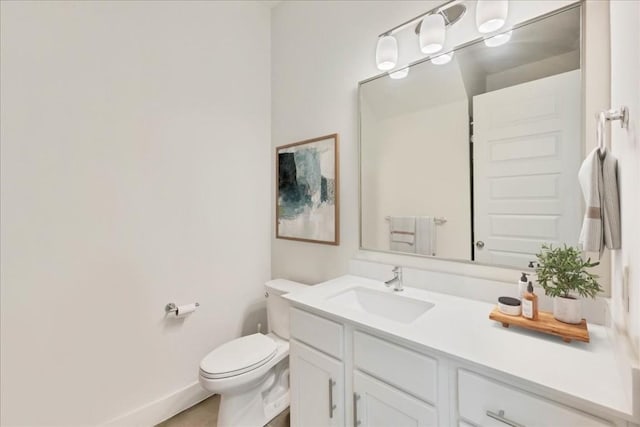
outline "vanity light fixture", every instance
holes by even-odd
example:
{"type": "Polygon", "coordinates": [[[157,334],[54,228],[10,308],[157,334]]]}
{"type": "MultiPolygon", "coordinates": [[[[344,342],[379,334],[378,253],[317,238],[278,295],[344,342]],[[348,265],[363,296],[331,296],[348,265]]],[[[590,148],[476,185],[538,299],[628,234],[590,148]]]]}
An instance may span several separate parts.
{"type": "Polygon", "coordinates": [[[488,47],[495,47],[503,45],[507,43],[511,38],[512,34],[512,30],[507,32],[506,32],[484,39],[484,44],[488,47]]]}
{"type": "MultiPolygon", "coordinates": [[[[446,29],[460,20],[467,10],[467,6],[460,0],[449,0],[444,5],[417,16],[381,34],[378,38],[376,50],[376,64],[378,69],[382,71],[389,71],[394,69],[398,62],[398,43],[393,34],[410,26],[415,27],[415,32],[418,37],[419,45],[422,52],[428,55],[436,53],[443,49],[445,43],[446,29]]],[[[405,78],[409,71],[403,68],[389,73],[399,77],[391,78],[405,78]]]]}
{"type": "Polygon", "coordinates": [[[409,71],[409,67],[407,66],[408,67],[401,68],[396,71],[390,72],[388,72],[390,78],[393,79],[402,79],[408,76],[409,71]]]}
{"type": "Polygon", "coordinates": [[[376,63],[379,70],[385,71],[393,69],[396,66],[398,58],[398,44],[396,38],[390,35],[384,35],[379,37],[376,49],[376,63]]]}
{"type": "Polygon", "coordinates": [[[452,52],[442,54],[435,57],[430,60],[431,63],[437,65],[443,65],[449,63],[453,57],[454,53],[454,51],[450,51],[452,52]]]}
{"type": "Polygon", "coordinates": [[[506,21],[508,10],[508,0],[477,0],[476,9],[476,23],[478,31],[482,33],[488,33],[496,31],[503,27],[506,21]]]}
{"type": "Polygon", "coordinates": [[[426,54],[432,54],[438,52],[443,48],[445,40],[445,20],[443,15],[439,13],[435,13],[427,16],[422,21],[419,33],[419,42],[421,51],[426,54]]]}

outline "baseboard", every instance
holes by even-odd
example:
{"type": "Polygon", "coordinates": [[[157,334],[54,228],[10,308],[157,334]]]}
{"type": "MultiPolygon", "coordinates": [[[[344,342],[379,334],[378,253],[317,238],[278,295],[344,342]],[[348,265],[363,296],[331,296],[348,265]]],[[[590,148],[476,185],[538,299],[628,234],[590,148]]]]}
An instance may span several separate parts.
{"type": "Polygon", "coordinates": [[[197,381],[177,391],[117,417],[103,424],[104,427],[135,426],[153,426],[169,418],[211,396],[213,393],[204,390],[197,381]]]}

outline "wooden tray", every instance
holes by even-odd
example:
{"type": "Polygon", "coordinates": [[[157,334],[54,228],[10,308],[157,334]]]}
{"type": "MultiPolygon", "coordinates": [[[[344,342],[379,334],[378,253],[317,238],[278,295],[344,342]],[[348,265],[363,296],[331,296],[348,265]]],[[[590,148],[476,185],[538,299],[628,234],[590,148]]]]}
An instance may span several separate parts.
{"type": "Polygon", "coordinates": [[[561,322],[555,319],[552,313],[548,312],[539,311],[538,320],[531,320],[521,316],[512,316],[501,313],[496,306],[489,316],[490,319],[501,322],[503,327],[507,328],[512,325],[553,335],[562,337],[565,342],[570,342],[574,340],[585,342],[589,342],[589,334],[586,321],[583,318],[580,324],[570,324],[561,322]]]}

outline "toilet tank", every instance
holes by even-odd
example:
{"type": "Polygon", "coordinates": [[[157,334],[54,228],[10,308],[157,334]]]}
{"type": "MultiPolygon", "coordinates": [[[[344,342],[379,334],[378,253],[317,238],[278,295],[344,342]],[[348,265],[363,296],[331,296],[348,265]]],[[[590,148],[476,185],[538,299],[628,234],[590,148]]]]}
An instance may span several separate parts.
{"type": "Polygon", "coordinates": [[[290,335],[289,330],[289,302],[282,297],[284,294],[307,288],[307,285],[283,279],[276,279],[268,281],[265,285],[267,301],[267,309],[269,332],[272,332],[284,339],[289,340],[290,335]]]}

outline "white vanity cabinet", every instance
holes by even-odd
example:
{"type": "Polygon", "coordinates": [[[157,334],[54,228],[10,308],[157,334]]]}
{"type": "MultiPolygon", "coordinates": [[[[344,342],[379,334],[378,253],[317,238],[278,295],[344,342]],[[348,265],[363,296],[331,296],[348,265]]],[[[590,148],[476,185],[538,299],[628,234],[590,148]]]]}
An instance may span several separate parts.
{"type": "Polygon", "coordinates": [[[291,332],[289,361],[290,367],[291,418],[291,427],[325,426],[340,427],[345,425],[345,381],[344,364],[341,359],[343,354],[343,325],[327,319],[296,309],[290,309],[291,332]]]}
{"type": "Polygon", "coordinates": [[[354,331],[352,335],[353,341],[353,401],[354,425],[371,426],[439,426],[435,405],[437,398],[437,363],[435,359],[360,331],[354,331]]]}
{"type": "Polygon", "coordinates": [[[291,412],[291,425],[300,427],[313,426],[345,426],[344,403],[344,370],[343,363],[295,340],[290,341],[290,374],[291,412]]]}
{"type": "Polygon", "coordinates": [[[411,426],[421,427],[438,426],[437,415],[434,407],[387,384],[356,370],[353,374],[353,400],[354,426],[392,426],[396,427],[411,426]]]}
{"type": "Polygon", "coordinates": [[[291,423],[292,427],[327,426],[410,426],[423,427],[444,425],[439,423],[435,403],[437,399],[437,363],[435,359],[359,331],[345,333],[345,327],[334,321],[295,308],[290,311],[291,325],[290,356],[291,400],[291,423]],[[345,372],[345,355],[349,360],[350,371],[345,372]],[[351,396],[345,396],[348,382],[353,392],[351,396]],[[344,353],[345,341],[352,350],[348,355],[344,353]],[[353,415],[353,419],[344,419],[347,412],[353,415]]]}
{"type": "Polygon", "coordinates": [[[387,335],[376,335],[375,330],[361,331],[357,325],[335,321],[292,307],[291,314],[290,368],[291,372],[291,426],[296,427],[349,426],[360,427],[370,426],[399,427],[456,426],[467,427],[498,426],[629,427],[636,425],[620,419],[604,416],[591,407],[572,407],[568,404],[512,384],[501,375],[493,375],[446,354],[437,353],[399,341],[387,335]]]}
{"type": "Polygon", "coordinates": [[[461,419],[480,426],[500,424],[516,426],[565,426],[598,427],[612,426],[612,424],[603,420],[555,403],[465,369],[458,369],[458,411],[461,419]]]}

